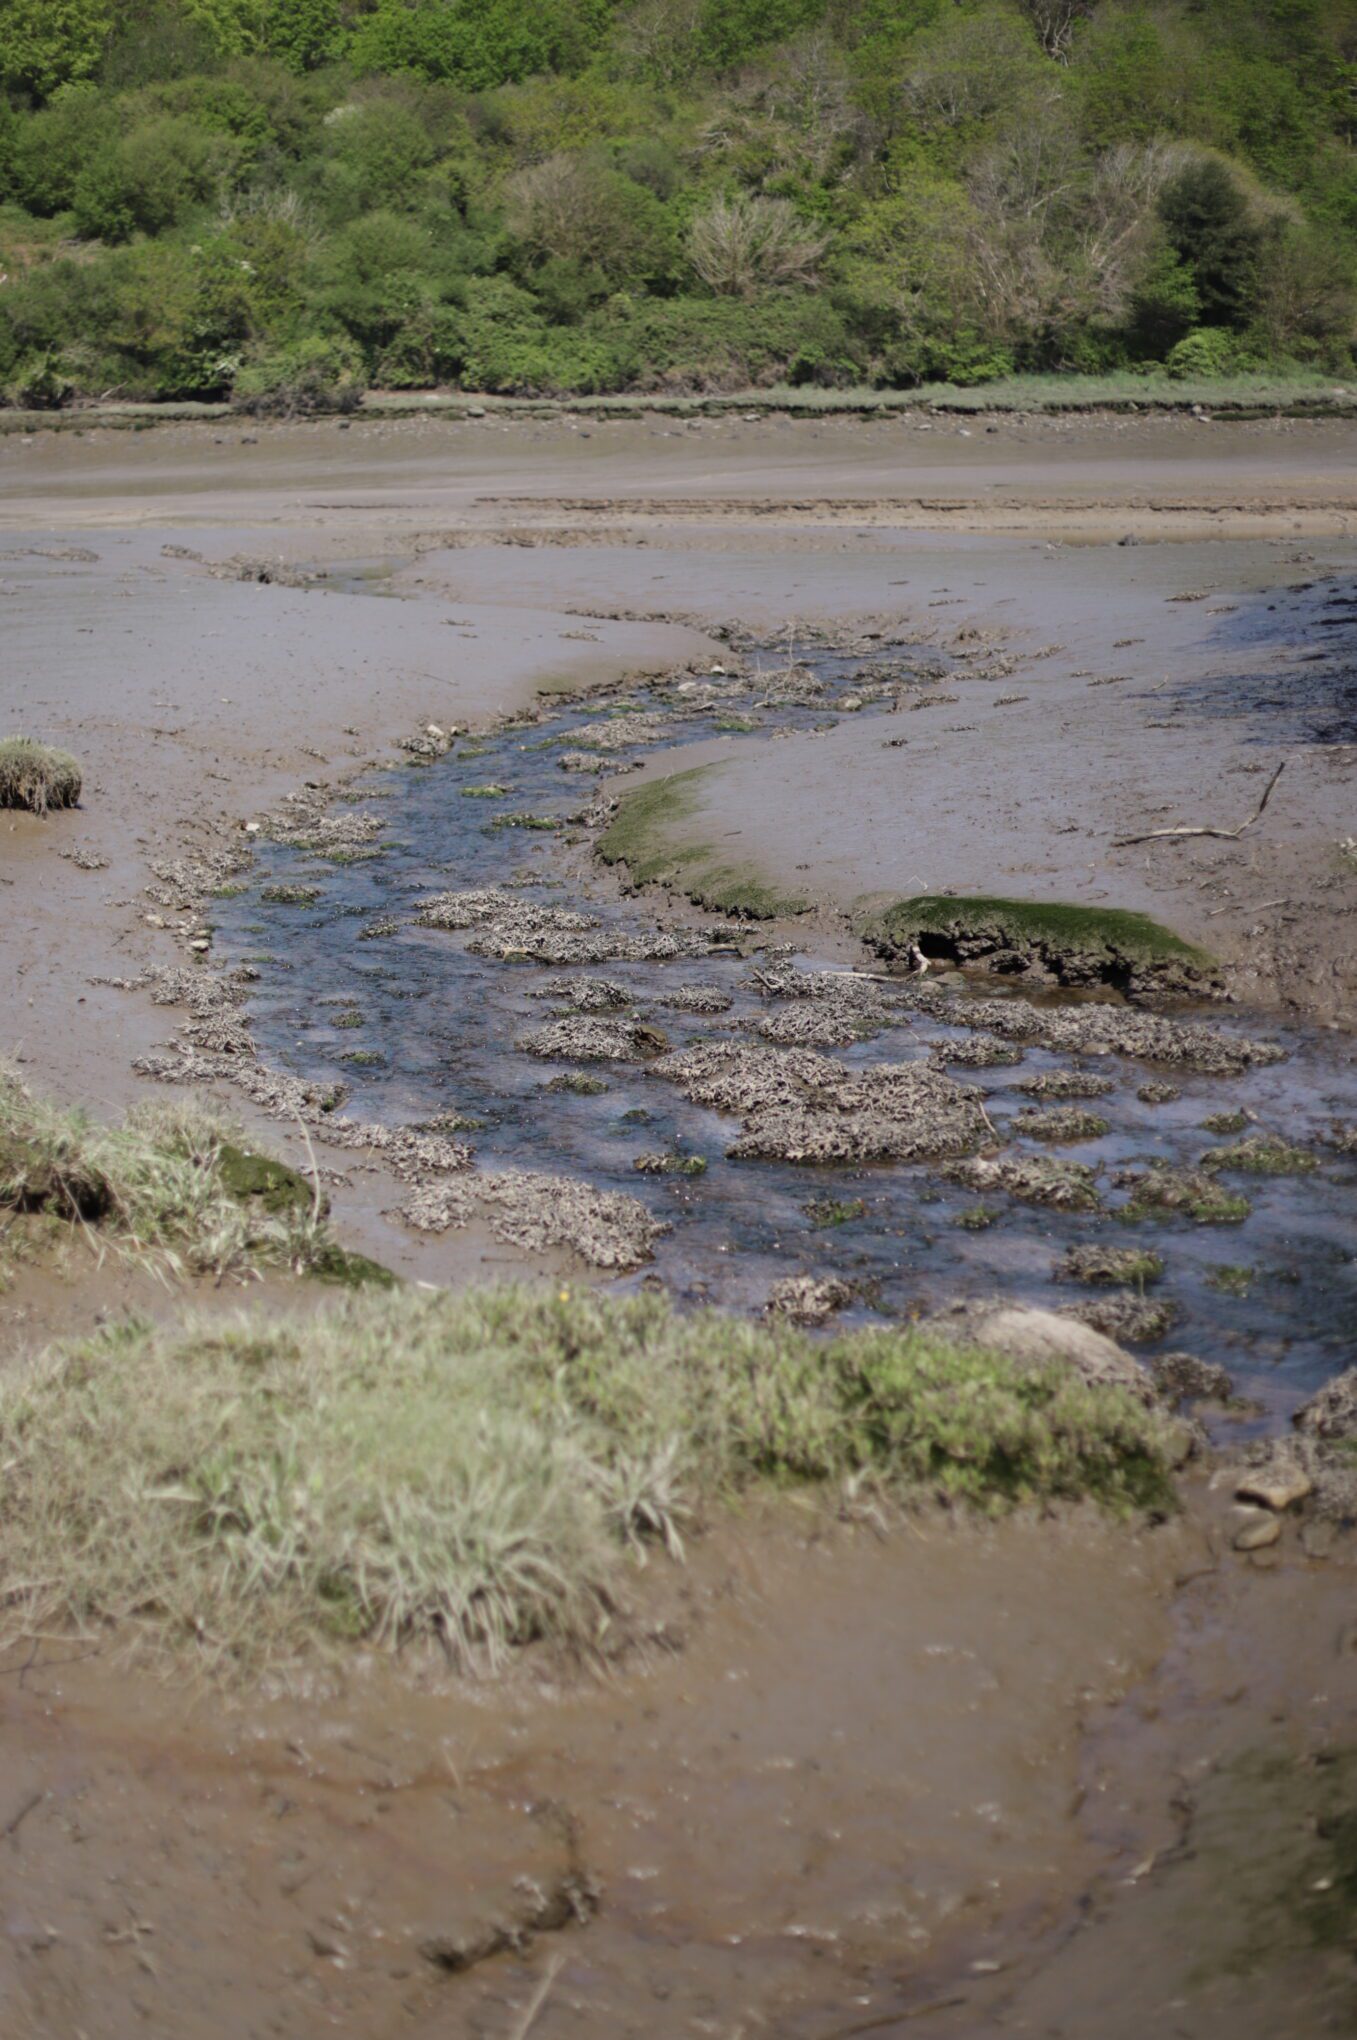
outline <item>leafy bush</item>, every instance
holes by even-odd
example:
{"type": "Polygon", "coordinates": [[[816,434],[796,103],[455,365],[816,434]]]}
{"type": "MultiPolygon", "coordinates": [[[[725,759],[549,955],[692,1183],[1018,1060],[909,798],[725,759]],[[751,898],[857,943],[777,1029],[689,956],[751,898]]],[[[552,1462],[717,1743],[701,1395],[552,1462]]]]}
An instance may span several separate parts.
{"type": "Polygon", "coordinates": [[[236,376],[231,397],[235,408],[260,416],[286,417],[351,412],[360,406],[365,385],[361,358],[351,343],[311,335],[289,346],[258,355],[243,365],[236,376]]]}
{"type": "Polygon", "coordinates": [[[96,70],[114,19],[113,0],[4,0],[0,8],[0,87],[25,92],[42,101],[63,85],[89,78],[96,70]]]}
{"type": "Polygon", "coordinates": [[[1162,364],[1189,335],[1228,330],[1248,361],[1352,369],[1357,286],[1357,164],[1346,100],[1350,54],[1333,0],[1260,0],[1256,7],[1209,8],[1190,0],[623,0],[133,0],[0,0],[0,375],[6,387],[171,396],[224,394],[241,364],[288,353],[306,333],[345,341],[380,382],[559,392],[782,380],[976,384],[1014,371],[1091,373],[1162,364]]]}
{"type": "Polygon", "coordinates": [[[1169,374],[1176,380],[1201,380],[1231,375],[1241,366],[1241,353],[1238,335],[1222,327],[1201,327],[1187,334],[1172,347],[1167,356],[1166,364],[1169,374]]]}
{"type": "Polygon", "coordinates": [[[125,240],[138,231],[155,235],[181,221],[193,208],[206,202],[214,193],[231,160],[230,145],[186,117],[169,115],[143,123],[124,135],[109,139],[85,165],[77,179],[71,200],[78,233],[111,241],[125,240]]]}
{"type": "Polygon", "coordinates": [[[349,46],[349,60],[360,73],[412,72],[429,80],[449,80],[470,91],[481,91],[542,72],[580,68],[602,39],[610,12],[608,0],[534,0],[531,6],[508,0],[403,0],[379,0],[375,9],[358,23],[349,46]]]}

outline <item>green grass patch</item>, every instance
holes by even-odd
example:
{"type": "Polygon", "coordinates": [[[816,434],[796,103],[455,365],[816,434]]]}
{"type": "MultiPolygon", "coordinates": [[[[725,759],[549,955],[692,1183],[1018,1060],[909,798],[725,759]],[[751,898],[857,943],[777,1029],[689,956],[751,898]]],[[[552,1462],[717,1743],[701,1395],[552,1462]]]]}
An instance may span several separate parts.
{"type": "Polygon", "coordinates": [[[657,884],[678,891],[697,905],[732,916],[763,920],[807,913],[811,903],[801,896],[784,892],[752,867],[729,864],[714,846],[698,843],[675,845],[669,832],[698,812],[701,782],[720,765],[694,767],[656,779],[622,796],[614,818],[597,843],[599,854],[607,864],[625,864],[635,885],[657,884]]]}
{"type": "Polygon", "coordinates": [[[860,936],[885,956],[903,954],[916,943],[926,956],[983,963],[989,953],[1014,950],[1031,956],[1064,980],[1083,983],[1096,978],[1128,989],[1145,980],[1161,977],[1198,983],[1212,978],[1216,967],[1209,955],[1145,915],[1118,909],[1091,908],[1070,904],[1023,901],[994,896],[923,895],[901,900],[863,915],[857,923],[860,936]]]}
{"type": "Polygon", "coordinates": [[[20,736],[0,741],[0,808],[24,809],[43,816],[50,810],[72,808],[78,804],[82,789],[83,772],[77,760],[69,754],[20,736]]]}
{"type": "Polygon", "coordinates": [[[508,789],[493,783],[464,786],[461,790],[463,797],[482,799],[498,799],[506,797],[508,789]]]}
{"type": "Polygon", "coordinates": [[[349,1297],[328,1312],[299,1318],[126,1325],[9,1370],[0,1379],[0,1450],[6,1469],[0,1596],[13,1634],[59,1625],[205,1649],[255,1669],[330,1637],[393,1645],[424,1636],[466,1654],[548,1637],[590,1644],[615,1617],[628,1554],[660,1542],[678,1554],[685,1527],[755,1486],[823,1486],[866,1475],[891,1495],[936,1495],[989,1509],[1027,1501],[1090,1497],[1118,1511],[1168,1504],[1172,1438],[1167,1421],[1119,1391],[1085,1386],[1068,1368],[1025,1369],[912,1328],[867,1329],[819,1343],[788,1326],[672,1311],[664,1299],[518,1290],[425,1294],[349,1297]]]}

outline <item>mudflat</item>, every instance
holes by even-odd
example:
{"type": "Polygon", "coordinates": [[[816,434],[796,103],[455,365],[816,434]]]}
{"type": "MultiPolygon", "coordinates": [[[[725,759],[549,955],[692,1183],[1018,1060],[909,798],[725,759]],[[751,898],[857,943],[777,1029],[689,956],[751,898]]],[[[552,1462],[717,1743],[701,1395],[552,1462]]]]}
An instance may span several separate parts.
{"type": "MultiPolygon", "coordinates": [[[[694,1295],[820,1236],[846,1242],[880,1181],[828,1173],[791,1201],[704,1120],[710,1156],[675,1140],[666,1084],[715,1115],[686,1027],[725,1026],[747,964],[768,1007],[753,1055],[801,1054],[835,1139],[876,1166],[861,1043],[902,1016],[873,1002],[926,995],[862,944],[870,915],[901,900],[980,896],[1145,914],[1212,961],[1211,1054],[1264,1072],[1259,1102],[1306,1135],[1305,1282],[1281,1286],[1287,1185],[1259,1195],[1269,1266],[1210,1261],[1223,1343],[1244,1349],[1250,1283],[1276,1317],[1247,1363],[1276,1393],[1211,1421],[1217,1454],[1171,1523],[1127,1525],[1069,1507],[987,1523],[881,1509],[867,1486],[844,1513],[769,1504],[694,1540],[683,1568],[654,1553],[630,1650],[583,1665],[538,1649],[479,1686],[436,1661],[353,1660],[246,1696],[124,1663],[113,1637],[22,1639],[0,1664],[5,2018],[20,2035],[321,2033],[589,2033],[1132,2032],[1168,2018],[1193,2038],[1351,2029],[1351,1686],[1349,1538],[1278,1512],[1278,1537],[1236,1551],[1239,1455],[1299,1400],[1285,1361],[1342,1366],[1344,1165],[1310,1139],[1347,1094],[1354,985],[1354,427],[1334,422],[570,419],[566,417],[15,435],[0,440],[0,584],[7,725],[81,756],[82,807],[0,822],[6,962],[0,1040],[36,1088],[107,1111],[147,1095],[146,1068],[208,1082],[326,1187],[340,1234],[414,1280],[586,1279],[548,1138],[584,1182],[625,1119],[636,1185],[671,1222],[711,1195],[682,1276],[694,1295]],[[330,947],[316,869],[277,869],[263,934],[237,881],[283,814],[320,864],[327,822],[390,800],[402,950],[371,977],[398,1005],[420,956],[453,957],[389,1076],[334,988],[334,1030],[315,1027],[330,947]],[[464,1195],[460,1162],[412,1226],[409,1184],[381,1145],[311,1148],[302,1091],[257,1083],[274,1063],[299,1087],[326,1054],[388,1133],[427,1108],[429,1085],[482,1084],[466,1016],[560,1112],[467,1126],[466,1139],[547,1179],[527,1217],[464,1195]],[[695,772],[647,846],[679,876],[635,894],[593,851],[631,795],[695,772]],[[869,974],[821,1008],[777,976],[790,942],[869,974]],[[523,781],[581,788],[568,814],[525,807],[485,776],[511,739],[523,781]],[[883,661],[902,669],[816,694],[806,660],[883,661]],[[458,799],[439,848],[436,764],[454,738],[468,757],[458,799]],[[584,724],[592,697],[606,713],[568,749],[533,753],[555,702],[584,724]],[[1278,1015],[1301,1073],[1295,1093],[1265,1088],[1278,1015]],[[686,897],[696,853],[725,875],[727,912],[686,897]],[[475,893],[456,872],[472,812],[490,864],[475,893]],[[185,970],[227,990],[184,1030],[185,970]],[[649,1101],[622,1114],[607,1087],[632,1068],[649,1101]],[[713,689],[693,743],[680,688],[713,689]],[[636,975],[676,960],[668,1008],[636,975]],[[262,978],[234,981],[249,939],[267,947],[262,978]],[[241,1058],[233,997],[262,1008],[241,1058]],[[1302,1319],[1322,1289],[1325,1320],[1310,1352],[1302,1319]],[[756,694],[785,721],[745,729],[756,694]]],[[[20,1271],[0,1306],[8,1356],[122,1313],[172,1316],[187,1290],[89,1257],[20,1271]]],[[[961,1077],[1018,1062],[1031,1099],[1091,1098],[1076,1135],[1103,1139],[1096,1025],[1057,1063],[1043,978],[1030,1022],[993,1000],[971,1047],[946,1049],[961,1077]]],[[[1049,1278],[1063,1198],[1113,1173],[1055,1159],[1024,1230],[981,1234],[995,1283],[1049,1278]]],[[[1147,1153],[1194,1140],[1203,1107],[1158,1072],[1111,1135],[1147,1153]]],[[[988,1228],[990,1195],[927,1187],[920,1203],[988,1228]]],[[[930,1070],[925,1090],[966,1124],[990,1105],[930,1070]]],[[[785,1098],[746,1138],[787,1159],[785,1098]]],[[[913,1283],[924,1211],[889,1272],[913,1283]]],[[[250,1292],[261,1312],[296,1306],[295,1284],[250,1292]]],[[[833,1282],[791,1306],[843,1308],[833,1282]]],[[[1244,1224],[1236,1187],[1210,1208],[1244,1224]]]]}

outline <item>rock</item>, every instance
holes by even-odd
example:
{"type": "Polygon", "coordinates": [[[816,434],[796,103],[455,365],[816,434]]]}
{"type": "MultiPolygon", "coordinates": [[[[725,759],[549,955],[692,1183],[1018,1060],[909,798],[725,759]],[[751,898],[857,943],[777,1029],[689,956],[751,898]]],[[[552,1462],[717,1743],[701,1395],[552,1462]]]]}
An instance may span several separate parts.
{"type": "Polygon", "coordinates": [[[1073,1318],[1122,1343],[1153,1343],[1163,1338],[1179,1320],[1180,1308],[1174,1300],[1148,1298],[1135,1291],[1117,1291],[1065,1309],[1061,1314],[1073,1318]]]}
{"type": "Polygon", "coordinates": [[[1337,1525],[1331,1520],[1319,1519],[1303,1523],[1300,1532],[1300,1541],[1307,1557],[1316,1560],[1324,1560],[1330,1556],[1337,1541],[1338,1533],[1337,1525]]]}
{"type": "Polygon", "coordinates": [[[1281,1536],[1281,1527],[1277,1516],[1260,1512],[1252,1514],[1236,1533],[1232,1541],[1234,1550],[1246,1553],[1262,1550],[1276,1543],[1281,1536]]]}
{"type": "Polygon", "coordinates": [[[1357,1366],[1337,1376],[1296,1412],[1293,1420],[1298,1430],[1307,1435],[1323,1439],[1346,1439],[1357,1435],[1357,1366]]]}
{"type": "Polygon", "coordinates": [[[1053,1363],[1068,1365],[1088,1385],[1121,1388],[1142,1401],[1151,1400],[1152,1390],[1147,1376],[1134,1359],[1112,1340],[1083,1323],[1042,1309],[967,1303],[931,1323],[935,1330],[998,1353],[1021,1367],[1037,1367],[1053,1363]]]}
{"type": "Polygon", "coordinates": [[[1023,1201],[1070,1210],[1099,1210],[1100,1199],[1093,1172],[1087,1165],[1046,1155],[1028,1156],[1013,1154],[996,1158],[980,1156],[953,1164],[945,1172],[951,1179],[982,1195],[1000,1191],[1023,1201]]]}
{"type": "Polygon", "coordinates": [[[1163,1258],[1156,1253],[1138,1248],[1125,1248],[1091,1243],[1069,1248],[1054,1265],[1053,1273],[1056,1281],[1072,1281],[1092,1285],[1141,1286],[1161,1280],[1164,1272],[1163,1258]]]}
{"type": "Polygon", "coordinates": [[[1258,1504],[1279,1514],[1313,1493],[1313,1483],[1308,1474],[1298,1463],[1276,1460],[1265,1469],[1246,1475],[1236,1486],[1235,1492],[1237,1499],[1258,1504]]]}

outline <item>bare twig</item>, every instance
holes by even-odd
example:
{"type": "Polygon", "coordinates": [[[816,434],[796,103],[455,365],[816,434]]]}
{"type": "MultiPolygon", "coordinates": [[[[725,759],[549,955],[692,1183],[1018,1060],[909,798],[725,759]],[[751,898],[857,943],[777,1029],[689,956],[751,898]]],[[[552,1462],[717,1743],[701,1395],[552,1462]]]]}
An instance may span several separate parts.
{"type": "Polygon", "coordinates": [[[526,2040],[564,1964],[565,1956],[557,1954],[549,1964],[546,1972],[521,2016],[512,2029],[509,2040],[526,2040]]]}
{"type": "Polygon", "coordinates": [[[1237,840],[1259,820],[1286,765],[1284,759],[1276,768],[1269,780],[1256,810],[1239,826],[1232,829],[1192,825],[1167,827],[1140,834],[1114,840],[1113,847],[1125,847],[1168,838],[1214,838],[1226,840],[1237,840]]]}
{"type": "Polygon", "coordinates": [[[321,1180],[312,1142],[307,1126],[300,1113],[294,1107],[293,1112],[304,1142],[309,1162],[313,1189],[313,1224],[318,1225],[322,1215],[322,1197],[321,1180]]]}
{"type": "Polygon", "coordinates": [[[6,1838],[16,1838],[20,1826],[27,1817],[46,1797],[46,1788],[38,1788],[24,1801],[16,1812],[4,1825],[3,1832],[6,1838]]]}

